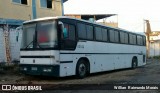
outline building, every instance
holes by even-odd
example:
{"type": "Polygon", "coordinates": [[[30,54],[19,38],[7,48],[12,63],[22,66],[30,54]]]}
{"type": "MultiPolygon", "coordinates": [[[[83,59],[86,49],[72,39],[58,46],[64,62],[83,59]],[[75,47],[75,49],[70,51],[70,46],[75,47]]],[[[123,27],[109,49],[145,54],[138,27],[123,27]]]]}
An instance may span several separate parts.
{"type": "Polygon", "coordinates": [[[153,31],[151,30],[150,21],[148,20],[144,20],[146,24],[146,28],[145,26],[146,30],[146,33],[145,31],[146,37],[146,42],[147,54],[148,59],[149,57],[160,56],[160,31],[153,31]]]}
{"type": "MultiPolygon", "coordinates": [[[[36,18],[52,16],[62,16],[63,14],[63,2],[68,1],[66,0],[0,0],[0,12],[1,10],[0,17],[0,37],[1,35],[0,42],[0,62],[8,62],[17,61],[19,60],[20,52],[20,43],[22,42],[18,41],[16,41],[17,32],[16,28],[20,26],[24,21],[36,18]]],[[[18,36],[21,36],[22,32],[19,30],[18,34],[21,34],[18,36]]],[[[19,37],[19,39],[20,41],[21,37],[19,37]]]]}
{"type": "Polygon", "coordinates": [[[118,17],[117,20],[116,18],[117,22],[106,22],[106,19],[112,16],[116,16],[115,15],[117,16],[117,14],[65,14],[65,16],[69,16],[69,17],[82,19],[91,21],[95,21],[103,19],[103,22],[96,22],[98,23],[109,26],[113,27],[117,27],[118,29],[118,17]]]}
{"type": "Polygon", "coordinates": [[[29,20],[33,18],[33,12],[35,12],[37,17],[37,18],[49,16],[61,16],[62,14],[61,0],[0,0],[0,12],[1,10],[0,18],[7,19],[25,20],[29,20]]]}
{"type": "Polygon", "coordinates": [[[114,27],[118,28],[118,22],[98,22],[101,24],[108,26],[114,27]]]}
{"type": "Polygon", "coordinates": [[[150,41],[150,45],[149,56],[152,57],[156,56],[160,56],[160,31],[154,31],[149,34],[150,36],[149,37],[150,41]]]}

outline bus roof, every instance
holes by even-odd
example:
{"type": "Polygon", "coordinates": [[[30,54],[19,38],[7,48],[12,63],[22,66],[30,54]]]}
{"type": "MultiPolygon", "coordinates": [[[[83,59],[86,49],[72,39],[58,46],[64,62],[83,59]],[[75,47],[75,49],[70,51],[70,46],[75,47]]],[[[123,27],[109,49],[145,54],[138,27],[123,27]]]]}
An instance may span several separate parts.
{"type": "Polygon", "coordinates": [[[101,24],[92,22],[85,20],[81,19],[73,18],[66,16],[57,16],[55,17],[47,17],[39,18],[27,21],[23,22],[23,24],[34,22],[42,21],[46,20],[59,19],[64,18],[69,19],[73,19],[79,21],[85,22],[98,25],[110,28],[118,30],[121,30],[127,32],[137,34],[142,35],[144,34],[140,34],[135,32],[129,31],[125,29],[120,28],[116,28],[109,26],[108,26],[101,24]]]}

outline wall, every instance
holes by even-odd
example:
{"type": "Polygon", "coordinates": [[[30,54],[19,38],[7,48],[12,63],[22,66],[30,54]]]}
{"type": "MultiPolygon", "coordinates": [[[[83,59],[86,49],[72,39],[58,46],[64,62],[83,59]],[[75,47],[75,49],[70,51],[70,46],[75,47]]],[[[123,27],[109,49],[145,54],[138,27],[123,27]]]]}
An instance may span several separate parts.
{"type": "Polygon", "coordinates": [[[152,42],[150,44],[150,51],[149,56],[151,57],[156,56],[160,56],[160,40],[152,42]]]}
{"type": "MultiPolygon", "coordinates": [[[[9,25],[8,30],[9,28],[9,41],[10,39],[9,43],[10,49],[11,62],[14,61],[19,61],[20,59],[20,48],[22,36],[22,30],[17,30],[15,29],[19,26],[15,26],[9,25]],[[17,34],[18,31],[19,35],[19,38],[18,43],[16,39],[17,34]]],[[[6,62],[7,61],[6,57],[6,53],[5,55],[6,52],[5,43],[4,37],[4,33],[3,30],[4,32],[3,25],[0,25],[0,38],[1,36],[0,41],[0,62],[6,62]]]]}
{"type": "Polygon", "coordinates": [[[10,27],[10,32],[9,36],[10,40],[10,49],[11,61],[19,61],[20,59],[20,48],[22,36],[22,30],[16,30],[17,27],[10,27]],[[17,35],[18,32],[19,34],[18,42],[16,39],[17,35]]]}
{"type": "Polygon", "coordinates": [[[40,5],[40,0],[37,0],[37,6],[36,4],[37,8],[36,6],[37,10],[37,18],[43,17],[54,16],[62,16],[62,11],[61,4],[61,0],[53,0],[52,5],[52,9],[44,8],[43,9],[40,5]]]}
{"type": "Polygon", "coordinates": [[[9,19],[14,19],[25,20],[29,20],[30,19],[31,11],[32,7],[31,9],[31,0],[27,0],[29,1],[29,5],[24,5],[13,3],[12,0],[0,0],[0,12],[1,10],[0,18],[9,19]]]}
{"type": "MultiPolygon", "coordinates": [[[[0,0],[0,12],[1,10],[0,18],[9,19],[27,20],[31,19],[32,15],[32,0],[28,0],[28,5],[24,5],[11,2],[13,1],[11,0],[0,0]]],[[[53,16],[61,16],[62,14],[61,4],[60,0],[53,0],[53,9],[51,9],[41,8],[40,4],[40,0],[36,0],[37,2],[36,9],[37,7],[37,17],[40,18],[38,17],[53,16]]]]}

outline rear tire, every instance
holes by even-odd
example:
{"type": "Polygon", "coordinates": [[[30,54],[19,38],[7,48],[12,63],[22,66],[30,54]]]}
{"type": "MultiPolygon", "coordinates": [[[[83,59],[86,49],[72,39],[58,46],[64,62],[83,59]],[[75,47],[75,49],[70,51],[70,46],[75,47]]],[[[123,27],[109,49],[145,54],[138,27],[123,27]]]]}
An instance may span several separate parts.
{"type": "Polygon", "coordinates": [[[137,64],[138,64],[137,58],[133,58],[132,61],[132,69],[133,69],[137,68],[137,64]]]}
{"type": "Polygon", "coordinates": [[[83,79],[82,78],[86,77],[87,73],[87,68],[88,70],[87,66],[88,67],[85,61],[83,60],[79,60],[81,61],[78,61],[76,68],[76,74],[77,78],[83,79]]]}

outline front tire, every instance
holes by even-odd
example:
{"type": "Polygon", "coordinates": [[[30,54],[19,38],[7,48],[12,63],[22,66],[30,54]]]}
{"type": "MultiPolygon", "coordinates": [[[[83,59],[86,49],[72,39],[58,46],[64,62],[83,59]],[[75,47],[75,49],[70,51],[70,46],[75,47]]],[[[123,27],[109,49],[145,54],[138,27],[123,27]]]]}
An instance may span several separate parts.
{"type": "Polygon", "coordinates": [[[85,77],[86,77],[87,73],[87,66],[84,60],[80,60],[77,64],[76,69],[76,76],[81,79],[85,77]]]}

